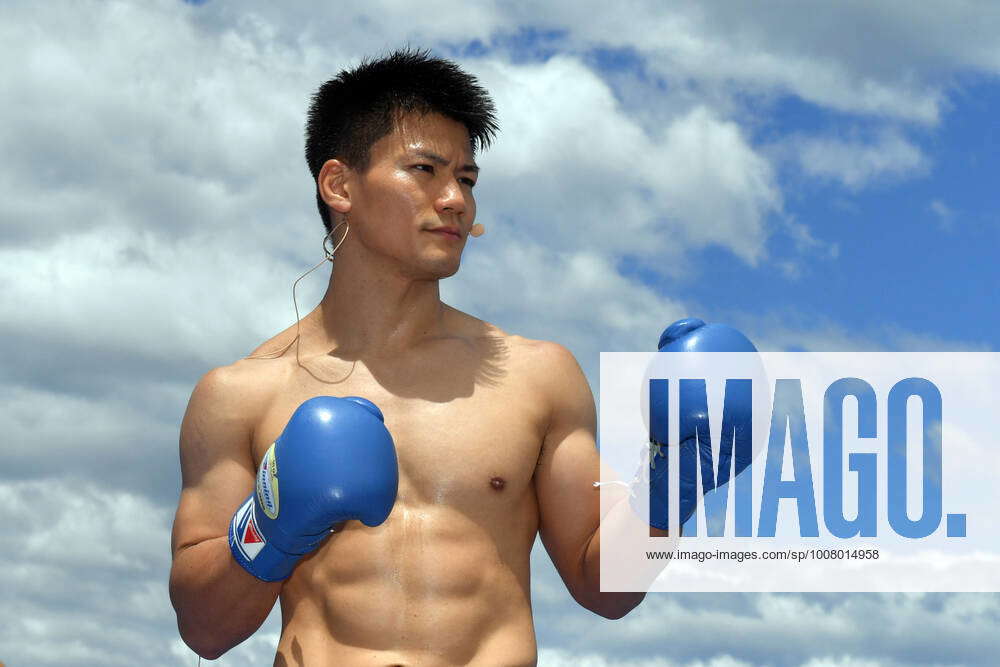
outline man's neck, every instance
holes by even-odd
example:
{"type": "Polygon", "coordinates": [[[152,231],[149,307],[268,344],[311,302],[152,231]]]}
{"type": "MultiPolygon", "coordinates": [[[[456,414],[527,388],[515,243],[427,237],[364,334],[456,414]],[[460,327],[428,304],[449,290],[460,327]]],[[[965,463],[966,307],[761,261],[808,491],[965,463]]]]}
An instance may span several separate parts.
{"type": "Polygon", "coordinates": [[[303,331],[304,343],[311,352],[324,353],[336,349],[338,356],[354,358],[375,355],[391,355],[403,351],[430,336],[441,335],[447,306],[440,301],[439,281],[435,279],[418,280],[401,276],[387,267],[379,267],[359,263],[337,261],[334,265],[327,290],[320,304],[310,316],[309,332],[303,331]]]}

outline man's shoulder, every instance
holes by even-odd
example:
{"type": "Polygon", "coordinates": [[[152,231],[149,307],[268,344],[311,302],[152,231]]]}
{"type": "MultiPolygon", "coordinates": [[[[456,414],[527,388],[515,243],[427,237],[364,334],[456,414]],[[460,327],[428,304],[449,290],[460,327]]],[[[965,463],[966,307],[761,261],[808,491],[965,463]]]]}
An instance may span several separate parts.
{"type": "Polygon", "coordinates": [[[513,366],[521,369],[524,386],[535,399],[539,401],[548,415],[547,434],[562,434],[564,429],[576,429],[593,424],[595,407],[593,394],[589,382],[580,365],[571,351],[563,345],[552,341],[532,339],[512,334],[509,338],[513,366]]]}
{"type": "Polygon", "coordinates": [[[508,334],[508,339],[512,353],[518,355],[520,359],[542,375],[549,375],[553,373],[563,373],[580,368],[571,351],[563,345],[553,341],[541,339],[533,339],[514,334],[508,334]]]}
{"type": "Polygon", "coordinates": [[[457,318],[465,332],[471,338],[496,341],[503,345],[510,362],[522,362],[534,370],[546,373],[561,370],[568,370],[580,368],[573,354],[564,345],[548,340],[534,339],[506,331],[496,325],[450,307],[453,316],[457,318]]]}
{"type": "Polygon", "coordinates": [[[213,368],[202,376],[194,391],[194,396],[199,396],[201,400],[213,404],[216,409],[251,417],[269,401],[274,392],[275,378],[281,371],[275,363],[279,360],[257,359],[245,357],[228,364],[213,368]]]}
{"type": "Polygon", "coordinates": [[[549,340],[533,339],[518,335],[508,335],[512,365],[522,369],[525,379],[536,388],[540,396],[551,402],[553,406],[564,404],[568,401],[577,402],[583,405],[593,400],[589,382],[574,354],[565,345],[549,340]]]}

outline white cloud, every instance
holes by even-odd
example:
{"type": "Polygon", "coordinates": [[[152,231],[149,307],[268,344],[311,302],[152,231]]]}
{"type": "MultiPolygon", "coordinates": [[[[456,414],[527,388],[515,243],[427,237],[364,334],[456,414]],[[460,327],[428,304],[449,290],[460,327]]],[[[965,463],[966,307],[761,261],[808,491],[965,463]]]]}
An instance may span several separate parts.
{"type": "Polygon", "coordinates": [[[803,663],[803,667],[881,667],[882,663],[876,660],[851,658],[853,657],[842,656],[844,657],[832,658],[827,657],[810,659],[808,662],[803,663]]]}
{"type": "Polygon", "coordinates": [[[723,0],[665,5],[649,0],[637,0],[614,6],[591,6],[586,13],[569,4],[550,9],[540,17],[546,24],[570,27],[566,41],[577,47],[592,44],[632,50],[647,58],[649,69],[676,87],[690,87],[711,95],[727,96],[749,92],[761,95],[791,94],[818,106],[842,112],[934,124],[941,116],[951,72],[970,70],[1000,72],[1000,53],[992,36],[1000,26],[1000,10],[984,3],[949,3],[942,0],[920,3],[919,7],[901,0],[873,4],[857,3],[826,5],[778,1],[764,5],[734,5],[723,0]]]}
{"type": "Polygon", "coordinates": [[[144,637],[162,636],[161,627],[166,627],[173,615],[163,591],[163,574],[169,561],[169,512],[138,495],[104,488],[100,483],[68,483],[52,478],[28,482],[0,482],[0,499],[6,536],[0,549],[0,564],[6,574],[4,587],[13,603],[1,607],[4,658],[14,664],[61,665],[84,664],[132,665],[157,653],[144,637]]]}
{"type": "Polygon", "coordinates": [[[191,14],[198,23],[218,30],[253,21],[272,27],[273,41],[287,48],[305,51],[315,44],[334,41],[349,54],[368,53],[405,42],[462,44],[476,40],[487,46],[524,50],[523,39],[505,39],[528,27],[544,35],[543,45],[565,52],[579,52],[595,47],[629,50],[647,61],[648,70],[667,79],[673,87],[697,89],[701,95],[762,94],[790,93],[826,109],[926,123],[937,123],[946,102],[944,93],[954,71],[1000,72],[1000,55],[994,36],[1000,27],[1000,10],[988,3],[958,3],[936,0],[914,4],[905,0],[827,5],[780,1],[761,6],[735,5],[724,0],[665,4],[649,0],[633,0],[613,6],[603,3],[554,3],[541,7],[525,5],[476,5],[456,13],[444,2],[415,7],[393,0],[370,3],[345,2],[332,14],[299,7],[278,7],[261,0],[240,3],[239,10],[224,2],[211,2],[191,14]]]}
{"type": "Polygon", "coordinates": [[[930,203],[928,207],[931,212],[938,220],[939,227],[943,230],[950,231],[954,230],[955,211],[943,201],[939,199],[933,199],[930,203]]]}
{"type": "Polygon", "coordinates": [[[895,131],[883,131],[872,141],[861,139],[842,139],[838,137],[800,136],[789,139],[789,148],[799,169],[814,178],[837,181],[850,189],[857,190],[876,182],[899,179],[924,173],[929,168],[929,161],[920,148],[895,131]]]}
{"type": "MultiPolygon", "coordinates": [[[[679,662],[666,657],[639,659],[632,659],[622,656],[608,656],[595,653],[582,654],[560,649],[543,649],[539,651],[538,667],[720,667],[752,667],[752,663],[742,661],[726,656],[711,659],[706,661],[698,660],[687,662],[679,662]]],[[[669,654],[669,648],[664,650],[669,654]]]]}
{"type": "Polygon", "coordinates": [[[970,339],[968,335],[947,337],[928,333],[915,333],[890,323],[880,322],[862,326],[849,326],[831,317],[812,314],[805,316],[797,313],[776,309],[767,312],[753,313],[732,313],[729,320],[744,331],[758,346],[762,351],[776,351],[795,350],[820,352],[859,351],[968,352],[980,352],[991,351],[987,343],[970,339]]]}
{"type": "MultiPolygon", "coordinates": [[[[193,665],[198,658],[176,639],[175,618],[166,591],[170,554],[169,539],[172,511],[138,494],[108,488],[100,477],[88,482],[51,477],[43,481],[0,481],[0,517],[7,535],[0,546],[0,568],[4,573],[5,604],[0,605],[0,643],[6,664],[57,665],[193,665]]],[[[260,632],[213,665],[271,665],[280,622],[274,612],[260,632]]]]}
{"type": "Polygon", "coordinates": [[[658,258],[660,271],[681,272],[685,251],[713,244],[722,246],[752,265],[764,255],[768,216],[781,208],[781,198],[769,163],[751,147],[738,125],[719,117],[708,107],[661,107],[661,129],[650,133],[616,100],[608,84],[574,57],[555,57],[540,65],[508,65],[493,61],[479,63],[479,73],[496,96],[504,132],[497,146],[482,159],[489,207],[498,217],[526,222],[524,233],[545,243],[562,247],[589,247],[611,255],[627,252],[658,258]]]}
{"type": "Polygon", "coordinates": [[[289,287],[299,267],[277,256],[274,250],[204,232],[172,242],[160,240],[140,228],[97,228],[88,231],[63,234],[44,247],[0,247],[0,279],[10,284],[5,300],[0,305],[0,318],[4,328],[42,340],[62,339],[72,347],[132,354],[147,361],[176,364],[179,358],[192,358],[205,364],[235,353],[247,353],[267,330],[293,322],[289,287]]]}
{"type": "Polygon", "coordinates": [[[621,276],[608,256],[595,252],[551,249],[523,237],[519,230],[496,228],[477,241],[465,259],[461,283],[446,280],[442,290],[444,298],[509,330],[531,337],[554,338],[576,351],[582,362],[596,362],[598,353],[603,350],[652,349],[664,323],[678,319],[686,309],[681,302],[663,297],[651,289],[621,276]]]}
{"type": "Polygon", "coordinates": [[[540,628],[544,622],[556,624],[559,633],[549,640],[566,646],[555,653],[554,663],[568,655],[613,658],[613,663],[700,665],[715,664],[783,665],[864,665],[868,663],[891,666],[913,665],[984,664],[997,644],[990,632],[997,596],[976,595],[848,594],[837,595],[735,594],[652,594],[623,622],[609,622],[587,625],[572,615],[552,617],[546,608],[536,615],[540,628]],[[951,604],[969,611],[969,615],[945,616],[951,604]],[[932,635],[912,632],[914,627],[937,627],[932,635]]]}

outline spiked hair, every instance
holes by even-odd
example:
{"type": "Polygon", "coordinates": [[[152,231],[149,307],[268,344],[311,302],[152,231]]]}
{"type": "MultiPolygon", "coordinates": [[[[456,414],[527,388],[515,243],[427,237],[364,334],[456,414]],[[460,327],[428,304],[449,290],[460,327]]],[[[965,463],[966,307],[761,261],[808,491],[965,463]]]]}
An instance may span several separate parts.
{"type": "MultiPolygon", "coordinates": [[[[336,77],[322,84],[310,100],[305,131],[305,156],[315,184],[323,164],[336,157],[360,172],[367,169],[373,144],[391,132],[400,118],[409,113],[437,113],[463,124],[468,132],[474,153],[488,148],[499,130],[494,104],[487,91],[470,75],[448,60],[432,57],[427,50],[402,49],[378,59],[368,59],[353,69],[341,71],[336,77]]],[[[330,210],[319,194],[317,185],[316,200],[326,231],[331,229],[330,210]]]]}

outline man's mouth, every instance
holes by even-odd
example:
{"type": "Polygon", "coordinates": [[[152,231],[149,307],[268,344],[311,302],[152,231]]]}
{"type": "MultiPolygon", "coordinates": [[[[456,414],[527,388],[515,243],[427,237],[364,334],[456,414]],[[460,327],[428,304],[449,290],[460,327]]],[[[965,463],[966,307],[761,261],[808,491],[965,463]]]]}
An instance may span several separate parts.
{"type": "Polygon", "coordinates": [[[459,240],[462,238],[458,228],[448,227],[440,227],[432,229],[426,230],[432,233],[448,238],[459,240]]]}

